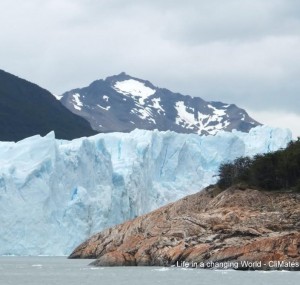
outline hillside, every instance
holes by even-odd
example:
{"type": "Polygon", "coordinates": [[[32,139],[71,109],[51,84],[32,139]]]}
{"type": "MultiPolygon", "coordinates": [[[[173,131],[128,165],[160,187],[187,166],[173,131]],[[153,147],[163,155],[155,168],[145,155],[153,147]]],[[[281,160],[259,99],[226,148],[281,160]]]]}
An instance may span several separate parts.
{"type": "Polygon", "coordinates": [[[196,266],[202,268],[269,269],[300,270],[300,193],[274,193],[258,191],[254,189],[240,189],[236,187],[232,187],[219,194],[217,189],[210,188],[198,193],[184,198],[143,216],[106,230],[93,236],[76,248],[69,258],[98,258],[92,265],[103,266],[137,265],[142,266],[148,265],[165,266],[196,266]]]}
{"type": "Polygon", "coordinates": [[[85,136],[90,136],[98,133],[90,128],[89,123],[82,118],[74,114],[64,107],[60,102],[56,100],[50,92],[32,83],[1,70],[0,71],[0,141],[18,141],[27,137],[39,134],[43,136],[54,130],[56,137],[62,139],[72,139],[85,136]]]}

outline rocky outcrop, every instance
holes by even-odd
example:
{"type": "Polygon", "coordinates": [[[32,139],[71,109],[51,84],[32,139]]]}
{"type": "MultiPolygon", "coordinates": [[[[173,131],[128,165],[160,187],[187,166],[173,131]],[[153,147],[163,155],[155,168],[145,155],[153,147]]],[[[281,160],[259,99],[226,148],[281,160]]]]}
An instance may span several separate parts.
{"type": "Polygon", "coordinates": [[[232,187],[220,193],[217,188],[208,188],[196,194],[188,196],[174,203],[170,204],[148,214],[96,234],[75,249],[69,258],[98,258],[93,264],[102,266],[141,265],[209,267],[226,267],[248,269],[283,269],[300,270],[300,193],[276,192],[265,192],[252,189],[242,189],[242,187],[232,187]]]}

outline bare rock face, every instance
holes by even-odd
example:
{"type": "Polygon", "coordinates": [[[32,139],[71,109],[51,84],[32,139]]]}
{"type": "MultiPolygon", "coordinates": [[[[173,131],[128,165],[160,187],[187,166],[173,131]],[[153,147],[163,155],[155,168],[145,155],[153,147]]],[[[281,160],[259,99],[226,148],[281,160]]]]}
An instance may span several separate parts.
{"type": "Polygon", "coordinates": [[[190,266],[213,267],[217,264],[239,264],[239,268],[246,269],[283,269],[300,270],[300,193],[274,192],[266,192],[250,189],[241,190],[236,186],[218,194],[218,189],[214,188],[206,189],[196,194],[188,196],[174,203],[170,204],[150,213],[101,232],[93,236],[75,249],[69,258],[97,258],[93,265],[106,266],[136,265],[179,266],[190,266]]]}

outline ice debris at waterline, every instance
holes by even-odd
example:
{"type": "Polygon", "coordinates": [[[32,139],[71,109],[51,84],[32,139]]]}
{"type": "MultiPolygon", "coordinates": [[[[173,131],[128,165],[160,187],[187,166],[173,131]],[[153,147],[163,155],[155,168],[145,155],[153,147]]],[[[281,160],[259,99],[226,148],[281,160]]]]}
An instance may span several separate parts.
{"type": "Polygon", "coordinates": [[[235,132],[222,132],[214,136],[200,136],[192,134],[179,134],[171,132],[136,130],[130,133],[119,133],[99,134],[93,137],[77,139],[72,141],[56,140],[53,132],[44,137],[36,136],[28,138],[16,143],[0,142],[0,255],[68,255],[72,249],[91,235],[103,229],[148,212],[165,204],[197,191],[214,182],[220,163],[241,156],[273,151],[286,146],[291,139],[291,131],[262,126],[251,129],[249,133],[235,132]]]}

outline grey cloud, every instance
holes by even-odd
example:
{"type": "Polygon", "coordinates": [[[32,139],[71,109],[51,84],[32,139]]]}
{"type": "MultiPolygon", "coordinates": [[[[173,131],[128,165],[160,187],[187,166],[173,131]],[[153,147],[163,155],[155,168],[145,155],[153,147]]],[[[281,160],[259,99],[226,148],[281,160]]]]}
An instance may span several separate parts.
{"type": "Polygon", "coordinates": [[[266,36],[287,35],[293,35],[298,34],[300,26],[300,14],[295,13],[292,9],[290,1],[257,1],[207,1],[204,5],[199,4],[194,6],[187,6],[177,10],[170,15],[169,22],[173,23],[172,27],[168,25],[165,31],[165,36],[173,40],[187,43],[188,44],[199,44],[209,41],[233,41],[258,40],[266,36]]]}
{"type": "Polygon", "coordinates": [[[196,1],[162,0],[50,0],[46,1],[34,0],[21,1],[1,0],[0,10],[4,11],[0,20],[0,39],[1,43],[0,50],[1,68],[37,83],[55,93],[60,94],[67,90],[89,84],[91,81],[124,71],[137,77],[147,79],[159,86],[183,93],[202,97],[207,100],[217,100],[236,104],[242,107],[258,110],[279,110],[300,114],[296,104],[298,100],[300,87],[298,81],[300,74],[300,2],[291,0],[227,0],[196,1]]]}

